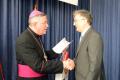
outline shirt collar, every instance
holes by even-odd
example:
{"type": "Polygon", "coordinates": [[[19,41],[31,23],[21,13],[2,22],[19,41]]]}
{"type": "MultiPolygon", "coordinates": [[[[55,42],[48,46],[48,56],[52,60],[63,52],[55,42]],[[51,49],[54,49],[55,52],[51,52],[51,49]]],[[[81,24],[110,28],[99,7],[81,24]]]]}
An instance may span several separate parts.
{"type": "Polygon", "coordinates": [[[90,28],[89,26],[88,28],[87,28],[82,32],[81,33],[82,38],[85,34],[90,28]]]}

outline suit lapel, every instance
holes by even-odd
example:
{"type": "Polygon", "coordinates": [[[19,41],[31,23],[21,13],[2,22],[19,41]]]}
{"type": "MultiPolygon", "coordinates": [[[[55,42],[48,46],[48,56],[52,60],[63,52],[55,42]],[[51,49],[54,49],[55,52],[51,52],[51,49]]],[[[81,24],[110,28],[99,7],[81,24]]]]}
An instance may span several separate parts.
{"type": "Polygon", "coordinates": [[[92,28],[90,28],[85,34],[81,40],[81,41],[78,46],[76,53],[76,56],[74,57],[77,57],[80,49],[83,44],[85,41],[86,39],[87,41],[87,39],[90,34],[92,30],[92,28]]]}

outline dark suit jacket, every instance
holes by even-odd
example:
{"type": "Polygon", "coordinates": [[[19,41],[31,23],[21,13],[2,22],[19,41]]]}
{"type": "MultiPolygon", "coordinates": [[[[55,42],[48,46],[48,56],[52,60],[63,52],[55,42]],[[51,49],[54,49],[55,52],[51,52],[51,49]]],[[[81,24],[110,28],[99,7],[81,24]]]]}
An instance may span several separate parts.
{"type": "MultiPolygon", "coordinates": [[[[63,63],[60,61],[51,60],[45,61],[44,54],[42,46],[42,45],[41,43],[39,47],[38,43],[35,41],[35,39],[31,34],[29,30],[28,29],[26,30],[17,38],[16,45],[16,49],[17,63],[20,64],[26,65],[30,66],[33,70],[39,73],[48,74],[57,73],[61,73],[63,70],[63,63]]],[[[48,53],[46,51],[46,55],[47,55],[49,59],[54,58],[56,56],[54,52],[52,51],[48,53]]],[[[32,80],[34,79],[29,79],[32,80]]]]}
{"type": "Polygon", "coordinates": [[[90,28],[85,34],[80,43],[78,47],[75,59],[75,65],[76,63],[75,72],[76,80],[102,80],[106,79],[103,77],[105,76],[103,70],[103,42],[101,37],[99,33],[98,33],[92,28],[90,28]]]}

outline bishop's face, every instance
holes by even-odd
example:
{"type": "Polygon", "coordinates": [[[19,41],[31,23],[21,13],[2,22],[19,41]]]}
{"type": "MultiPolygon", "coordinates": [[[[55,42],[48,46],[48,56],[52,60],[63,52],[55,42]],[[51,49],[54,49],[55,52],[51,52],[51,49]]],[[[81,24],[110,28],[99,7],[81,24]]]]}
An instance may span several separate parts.
{"type": "Polygon", "coordinates": [[[37,28],[38,35],[42,35],[46,34],[47,28],[48,30],[48,25],[47,16],[42,16],[41,18],[40,16],[38,23],[36,24],[37,28]]]}

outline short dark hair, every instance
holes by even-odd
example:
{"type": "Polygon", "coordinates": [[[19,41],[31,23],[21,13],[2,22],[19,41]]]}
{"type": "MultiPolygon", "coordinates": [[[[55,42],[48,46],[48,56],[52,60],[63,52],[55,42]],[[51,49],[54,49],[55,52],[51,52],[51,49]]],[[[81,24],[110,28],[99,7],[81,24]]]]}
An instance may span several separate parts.
{"type": "Polygon", "coordinates": [[[44,13],[42,12],[41,13],[39,16],[43,17],[41,16],[48,16],[44,13]]]}
{"type": "Polygon", "coordinates": [[[75,15],[80,15],[86,18],[89,24],[92,25],[93,18],[90,12],[86,10],[82,9],[84,10],[77,10],[73,12],[73,17],[77,16],[75,15]]]}

